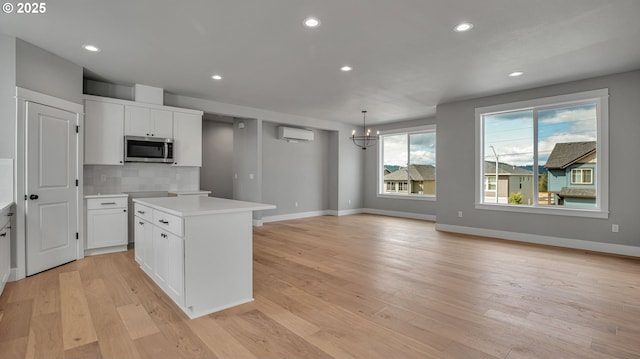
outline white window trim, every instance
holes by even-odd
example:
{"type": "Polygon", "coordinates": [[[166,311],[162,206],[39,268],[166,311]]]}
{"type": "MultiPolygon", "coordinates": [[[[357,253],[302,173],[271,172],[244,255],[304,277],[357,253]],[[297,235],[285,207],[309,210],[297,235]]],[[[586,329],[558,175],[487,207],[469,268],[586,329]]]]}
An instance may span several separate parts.
{"type": "MultiPolygon", "coordinates": [[[[542,214],[595,218],[608,218],[609,214],[608,198],[609,188],[609,135],[608,128],[609,118],[608,89],[602,89],[517,102],[477,108],[475,110],[476,153],[475,168],[475,209],[542,214]],[[482,116],[488,114],[495,114],[503,112],[509,112],[544,107],[544,109],[559,107],[580,103],[596,103],[596,109],[599,121],[597,121],[597,148],[596,152],[598,169],[595,177],[598,184],[596,191],[596,208],[592,209],[557,207],[539,207],[532,205],[511,205],[483,203],[482,199],[484,187],[483,170],[482,166],[483,160],[482,156],[484,146],[482,128],[482,116]]],[[[537,144],[533,143],[536,151],[537,144]]]]}
{"type": "MultiPolygon", "coordinates": [[[[436,201],[437,197],[437,190],[436,195],[401,193],[381,193],[384,185],[384,171],[380,168],[381,160],[383,157],[383,144],[380,142],[378,147],[376,168],[378,173],[377,178],[376,196],[379,198],[398,199],[432,201],[436,201]]],[[[434,123],[433,125],[416,126],[407,128],[395,129],[380,131],[380,135],[382,136],[398,134],[410,134],[426,132],[436,132],[437,137],[436,126],[434,123]]],[[[436,170],[436,184],[437,182],[437,168],[436,170]]]]}

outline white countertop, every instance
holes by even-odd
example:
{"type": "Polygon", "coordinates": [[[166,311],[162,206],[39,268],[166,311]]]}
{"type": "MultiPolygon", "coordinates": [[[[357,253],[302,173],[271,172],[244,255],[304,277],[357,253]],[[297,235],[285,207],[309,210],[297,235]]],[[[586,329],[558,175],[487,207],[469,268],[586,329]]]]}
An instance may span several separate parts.
{"type": "Polygon", "coordinates": [[[184,195],[203,194],[210,194],[211,192],[212,191],[198,190],[189,190],[179,191],[169,190],[168,192],[169,194],[184,195]]]}
{"type": "Polygon", "coordinates": [[[134,202],[175,215],[183,217],[203,215],[253,211],[260,210],[276,209],[274,205],[232,200],[214,197],[194,196],[188,196],[184,197],[146,198],[133,199],[134,202]]]}
{"type": "Polygon", "coordinates": [[[10,207],[15,203],[13,202],[0,202],[0,213],[4,214],[6,212],[4,211],[8,211],[10,207]]]}
{"type": "Polygon", "coordinates": [[[128,197],[128,194],[124,194],[121,193],[117,194],[99,194],[85,195],[84,197],[85,199],[100,198],[115,198],[128,197]]]}

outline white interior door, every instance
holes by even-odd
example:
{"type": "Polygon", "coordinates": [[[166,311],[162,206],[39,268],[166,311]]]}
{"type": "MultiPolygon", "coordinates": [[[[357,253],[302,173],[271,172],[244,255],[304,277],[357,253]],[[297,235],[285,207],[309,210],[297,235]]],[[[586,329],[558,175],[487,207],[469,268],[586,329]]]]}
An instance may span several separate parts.
{"type": "Polygon", "coordinates": [[[26,274],[31,275],[62,264],[75,260],[77,256],[77,189],[76,185],[77,173],[77,146],[78,136],[76,132],[77,114],[30,102],[27,105],[26,148],[26,209],[26,274]]]}

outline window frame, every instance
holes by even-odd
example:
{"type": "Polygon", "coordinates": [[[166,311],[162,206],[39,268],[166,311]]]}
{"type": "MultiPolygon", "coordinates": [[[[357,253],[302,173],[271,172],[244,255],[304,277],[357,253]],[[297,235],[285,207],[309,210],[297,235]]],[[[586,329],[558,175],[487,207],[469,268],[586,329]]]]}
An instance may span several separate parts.
{"type": "MultiPolygon", "coordinates": [[[[475,108],[475,132],[476,136],[475,171],[475,209],[568,216],[596,218],[608,218],[609,214],[609,140],[608,126],[609,122],[609,97],[608,88],[595,90],[495,105],[475,108]],[[574,106],[590,103],[596,104],[596,161],[598,168],[595,172],[596,194],[596,208],[585,208],[554,206],[536,206],[538,199],[537,181],[533,184],[534,194],[534,200],[532,205],[511,205],[499,203],[483,203],[484,177],[484,152],[483,116],[519,111],[531,110],[535,111],[574,106]]],[[[535,158],[537,159],[538,145],[537,122],[534,122],[533,130],[534,134],[533,149],[535,158]]],[[[532,178],[537,178],[539,172],[535,162],[533,166],[534,173],[532,178]]],[[[592,181],[594,180],[592,172],[592,181]]]]}
{"type": "Polygon", "coordinates": [[[592,185],[594,184],[593,179],[593,168],[571,168],[570,177],[570,184],[577,185],[592,185]],[[580,172],[580,182],[578,182],[574,181],[574,171],[576,172],[580,172]],[[590,175],[590,177],[589,175],[590,181],[585,183],[584,178],[584,173],[589,171],[590,175]]]}
{"type": "MultiPolygon", "coordinates": [[[[415,194],[409,193],[410,182],[408,177],[407,180],[407,193],[399,192],[399,188],[396,184],[396,193],[384,193],[384,165],[382,162],[384,158],[384,153],[383,136],[406,134],[408,136],[412,134],[429,133],[434,133],[436,136],[436,164],[437,162],[437,137],[436,124],[430,125],[418,126],[406,128],[380,131],[380,138],[377,153],[377,182],[376,197],[381,198],[406,199],[413,200],[418,200],[435,201],[437,197],[437,163],[436,166],[436,194],[415,194]]],[[[408,138],[407,144],[408,150],[408,156],[410,152],[410,142],[408,138]]]]}

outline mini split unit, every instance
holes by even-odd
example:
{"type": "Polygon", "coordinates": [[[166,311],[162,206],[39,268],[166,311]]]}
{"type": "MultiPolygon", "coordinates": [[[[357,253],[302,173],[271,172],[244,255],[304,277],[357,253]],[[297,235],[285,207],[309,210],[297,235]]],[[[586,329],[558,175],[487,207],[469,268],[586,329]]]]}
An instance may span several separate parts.
{"type": "Polygon", "coordinates": [[[310,141],[314,141],[314,132],[311,130],[287,127],[283,126],[278,126],[278,139],[282,139],[289,142],[310,141]]]}

